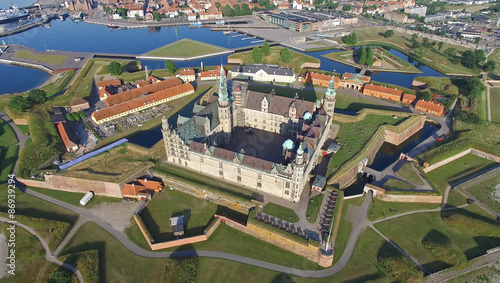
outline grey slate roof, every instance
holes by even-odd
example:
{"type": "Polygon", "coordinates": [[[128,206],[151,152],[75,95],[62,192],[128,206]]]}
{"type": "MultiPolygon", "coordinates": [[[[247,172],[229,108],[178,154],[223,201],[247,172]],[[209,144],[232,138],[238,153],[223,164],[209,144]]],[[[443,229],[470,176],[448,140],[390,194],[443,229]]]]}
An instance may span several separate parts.
{"type": "Polygon", "coordinates": [[[245,104],[245,108],[260,111],[263,98],[266,96],[269,103],[269,113],[275,114],[287,117],[289,117],[288,113],[291,104],[295,101],[295,105],[298,118],[302,118],[305,112],[309,112],[313,113],[315,106],[314,102],[305,101],[303,100],[273,95],[253,91],[249,91],[247,97],[245,104]]]}
{"type": "Polygon", "coordinates": [[[183,140],[185,144],[189,145],[193,140],[197,141],[201,141],[205,137],[204,126],[204,122],[208,119],[210,126],[210,130],[215,129],[219,124],[218,111],[218,107],[217,103],[212,103],[206,107],[181,125],[175,130],[179,135],[179,137],[183,140]]]}

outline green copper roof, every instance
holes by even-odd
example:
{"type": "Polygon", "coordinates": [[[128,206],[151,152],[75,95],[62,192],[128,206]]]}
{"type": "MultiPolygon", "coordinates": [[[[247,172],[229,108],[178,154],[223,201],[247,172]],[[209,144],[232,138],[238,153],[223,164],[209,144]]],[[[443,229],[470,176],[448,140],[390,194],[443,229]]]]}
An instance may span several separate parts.
{"type": "Polygon", "coordinates": [[[336,95],[335,84],[334,86],[335,80],[335,76],[332,76],[329,87],[327,89],[325,92],[325,96],[327,97],[331,96],[335,97],[336,95]]]}
{"type": "Polygon", "coordinates": [[[220,70],[221,71],[220,76],[218,88],[218,100],[221,101],[229,101],[229,97],[228,95],[226,78],[224,73],[225,73],[222,65],[221,63],[220,70]]]}
{"type": "Polygon", "coordinates": [[[292,140],[288,139],[282,144],[283,148],[288,149],[289,149],[289,150],[294,148],[295,146],[294,142],[292,140]]]}

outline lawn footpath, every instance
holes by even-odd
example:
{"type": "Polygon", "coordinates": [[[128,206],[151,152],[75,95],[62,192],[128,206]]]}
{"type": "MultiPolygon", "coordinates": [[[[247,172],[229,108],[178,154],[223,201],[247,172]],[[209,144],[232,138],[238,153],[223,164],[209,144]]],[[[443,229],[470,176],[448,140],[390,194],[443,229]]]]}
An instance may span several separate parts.
{"type": "Polygon", "coordinates": [[[495,88],[490,88],[490,96],[491,112],[491,116],[492,122],[494,122],[498,124],[500,124],[500,87],[493,87],[495,88]]]}
{"type": "Polygon", "coordinates": [[[262,212],[267,214],[278,218],[292,223],[297,223],[299,220],[299,218],[292,209],[278,205],[273,203],[269,203],[264,206],[262,212]]]}
{"type": "Polygon", "coordinates": [[[500,214],[500,175],[493,177],[467,189],[466,190],[481,201],[485,203],[488,207],[500,214]]]}
{"type": "Polygon", "coordinates": [[[14,57],[32,60],[48,63],[52,65],[60,65],[62,64],[67,60],[68,56],[58,55],[42,55],[34,54],[27,50],[22,50],[15,53],[14,57]]]}
{"type": "Polygon", "coordinates": [[[19,146],[17,145],[18,141],[13,129],[2,119],[0,119],[0,184],[7,182],[8,178],[8,175],[12,173],[18,154],[18,150],[19,146]]]}
{"type": "Polygon", "coordinates": [[[292,68],[297,73],[304,73],[306,69],[302,69],[302,64],[307,63],[319,64],[320,60],[316,58],[306,55],[290,50],[291,55],[291,59],[290,63],[283,63],[281,60],[280,53],[283,47],[274,46],[270,48],[270,54],[262,56],[262,62],[254,62],[251,55],[253,51],[248,51],[236,53],[229,56],[227,60],[240,60],[242,65],[245,65],[249,63],[257,63],[277,65],[284,67],[292,68]]]}
{"type": "Polygon", "coordinates": [[[313,197],[309,200],[307,209],[306,213],[307,217],[307,221],[311,223],[315,223],[317,219],[319,213],[321,209],[322,201],[323,203],[324,196],[325,195],[321,194],[320,195],[313,197]]]}
{"type": "MultiPolygon", "coordinates": [[[[85,194],[83,193],[79,193],[63,191],[49,189],[32,187],[27,188],[31,190],[45,195],[64,202],[78,207],[81,206],[80,201],[85,194]]],[[[121,202],[124,200],[120,198],[108,197],[104,196],[94,195],[89,203],[84,207],[87,208],[94,207],[104,203],[121,202]]]]}
{"type": "Polygon", "coordinates": [[[438,208],[441,205],[437,204],[415,203],[388,202],[378,199],[374,199],[373,203],[368,211],[368,220],[372,221],[381,219],[406,212],[420,210],[425,210],[438,208]]]}
{"type": "Polygon", "coordinates": [[[411,162],[407,162],[395,173],[404,179],[411,182],[422,185],[424,184],[423,182],[413,167],[414,166],[411,162]]]}
{"type": "Polygon", "coordinates": [[[186,58],[219,52],[223,51],[227,51],[228,49],[213,45],[197,41],[190,39],[182,39],[177,41],[170,44],[166,45],[145,53],[143,55],[149,56],[168,57],[177,57],[186,58]]]}

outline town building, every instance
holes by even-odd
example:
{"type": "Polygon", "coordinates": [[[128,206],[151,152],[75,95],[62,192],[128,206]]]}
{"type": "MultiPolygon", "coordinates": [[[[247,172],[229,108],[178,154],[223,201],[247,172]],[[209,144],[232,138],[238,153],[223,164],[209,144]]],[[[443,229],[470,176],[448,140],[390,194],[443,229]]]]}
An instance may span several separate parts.
{"type": "Polygon", "coordinates": [[[415,106],[415,109],[421,111],[437,116],[441,116],[443,114],[444,108],[444,107],[436,103],[424,101],[425,100],[418,100],[415,106]]]}
{"type": "Polygon", "coordinates": [[[395,12],[387,12],[385,13],[384,14],[384,18],[398,23],[407,23],[408,21],[408,15],[403,13],[395,12]]]}
{"type": "Polygon", "coordinates": [[[69,104],[72,112],[76,112],[88,109],[90,108],[89,103],[88,101],[82,98],[75,98],[71,100],[69,104]]]}
{"type": "Polygon", "coordinates": [[[160,182],[152,180],[149,180],[146,178],[142,179],[134,179],[134,181],[126,184],[124,186],[122,193],[123,198],[140,200],[141,201],[145,199],[151,199],[153,194],[157,192],[161,192],[163,189],[163,184],[160,182]]]}
{"type": "Polygon", "coordinates": [[[51,122],[54,124],[66,122],[66,120],[61,108],[62,107],[52,107],[53,114],[50,115],[51,122]]]}
{"type": "Polygon", "coordinates": [[[302,82],[306,83],[310,83],[316,85],[328,87],[332,78],[333,77],[335,84],[335,88],[338,88],[340,83],[340,78],[333,76],[325,74],[322,74],[314,72],[307,72],[302,78],[302,82]]]}
{"type": "Polygon", "coordinates": [[[461,32],[460,31],[460,36],[464,37],[462,38],[472,39],[477,38],[481,38],[482,36],[481,32],[479,31],[468,29],[461,32]]]}
{"type": "Polygon", "coordinates": [[[372,96],[380,98],[384,98],[397,101],[401,101],[402,93],[402,91],[397,89],[381,86],[370,84],[366,84],[363,89],[363,94],[365,95],[372,96]]]}
{"type": "Polygon", "coordinates": [[[314,180],[312,186],[312,190],[318,192],[322,192],[326,184],[326,178],[325,176],[317,175],[314,180]]]}
{"type": "MultiPolygon", "coordinates": [[[[141,95],[138,97],[130,100],[115,104],[109,107],[95,111],[91,115],[93,122],[99,125],[113,120],[119,118],[147,109],[190,94],[194,93],[194,87],[189,83],[185,83],[168,88],[146,95],[141,95]]],[[[158,85],[159,83],[152,85],[158,85]]]]}
{"type": "Polygon", "coordinates": [[[440,13],[433,15],[429,15],[425,16],[424,22],[426,23],[435,22],[443,21],[447,18],[448,14],[440,13]]]}
{"type": "Polygon", "coordinates": [[[179,71],[178,77],[184,82],[193,82],[196,80],[195,71],[194,69],[183,69],[179,71]]]}
{"type": "MultiPolygon", "coordinates": [[[[200,72],[200,78],[202,81],[213,80],[218,80],[220,77],[221,70],[221,66],[218,66],[216,69],[205,71],[200,72]]],[[[224,69],[224,73],[226,76],[226,72],[224,69]]]]}
{"type": "Polygon", "coordinates": [[[183,84],[179,78],[170,78],[165,80],[164,80],[154,84],[148,84],[142,87],[133,89],[112,95],[106,98],[105,103],[108,106],[112,106],[121,103],[129,101],[144,95],[157,92],[183,84]]]}
{"type": "Polygon", "coordinates": [[[244,66],[233,66],[230,72],[231,78],[244,79],[249,79],[253,81],[275,82],[288,83],[293,83],[295,80],[295,73],[293,69],[289,68],[284,68],[277,65],[255,64],[250,63],[244,66]]]}
{"type": "Polygon", "coordinates": [[[218,96],[210,99],[208,104],[197,110],[194,116],[188,119],[183,119],[175,128],[171,126],[166,118],[162,119],[162,130],[166,153],[166,162],[259,192],[270,194],[294,202],[298,201],[305,186],[309,182],[308,177],[328,135],[336,100],[336,93],[333,79],[322,100],[315,102],[305,101],[297,97],[291,98],[278,96],[273,93],[264,93],[246,90],[246,85],[234,82],[231,92],[227,87],[226,77],[221,70],[218,86],[218,96]]]}
{"type": "Polygon", "coordinates": [[[404,93],[402,97],[402,101],[403,103],[412,104],[417,100],[417,97],[415,95],[404,93]]]}
{"type": "Polygon", "coordinates": [[[181,216],[173,217],[170,218],[169,221],[173,231],[174,237],[180,237],[184,235],[184,217],[182,214],[181,216]]]}
{"type": "Polygon", "coordinates": [[[370,81],[371,77],[369,76],[362,75],[358,73],[349,73],[345,72],[342,76],[341,80],[339,82],[339,86],[345,88],[349,88],[361,91],[362,90],[364,85],[370,81]]]}
{"type": "Polygon", "coordinates": [[[420,17],[425,17],[427,10],[427,6],[418,6],[416,7],[406,8],[404,9],[404,13],[410,14],[414,14],[419,16],[420,17]]]}
{"type": "Polygon", "coordinates": [[[78,140],[73,131],[65,122],[61,122],[56,124],[56,129],[57,129],[65,148],[66,148],[66,151],[71,152],[78,150],[78,140]]]}

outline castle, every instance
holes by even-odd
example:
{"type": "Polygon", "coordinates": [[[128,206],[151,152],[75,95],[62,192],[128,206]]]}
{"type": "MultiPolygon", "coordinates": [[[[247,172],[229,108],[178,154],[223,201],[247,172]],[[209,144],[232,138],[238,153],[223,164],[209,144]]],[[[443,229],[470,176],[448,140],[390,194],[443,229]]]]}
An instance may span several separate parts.
{"type": "Polygon", "coordinates": [[[218,96],[209,97],[207,106],[195,105],[193,117],[187,118],[179,116],[175,130],[166,118],[162,118],[162,130],[166,153],[166,162],[248,188],[253,191],[267,193],[294,202],[299,200],[305,186],[309,181],[309,174],[314,167],[323,146],[329,134],[336,101],[336,93],[333,78],[323,98],[315,102],[305,101],[297,96],[291,98],[275,95],[274,90],[270,94],[247,90],[244,84],[233,83],[229,90],[222,65],[218,84],[218,96]]]}

